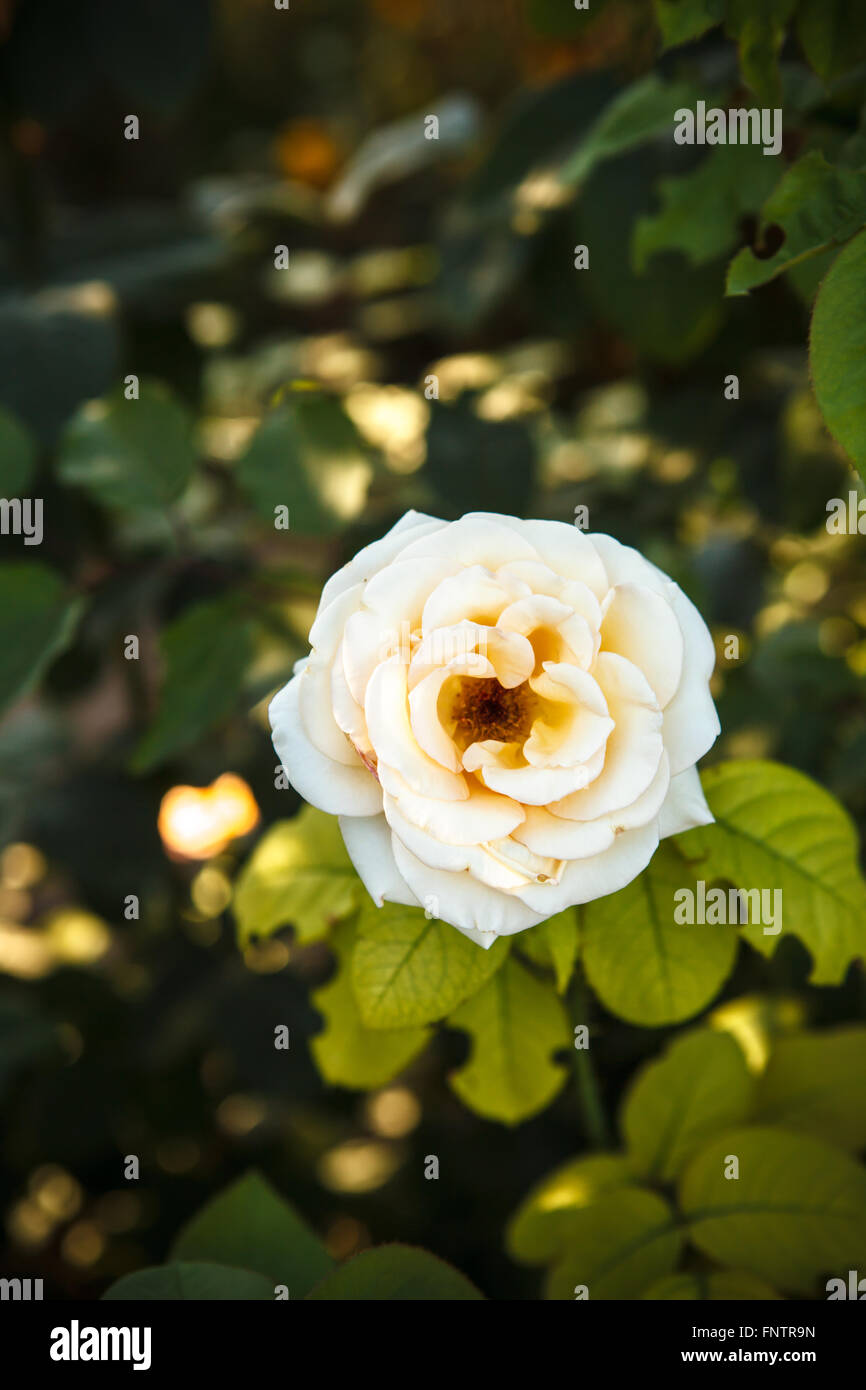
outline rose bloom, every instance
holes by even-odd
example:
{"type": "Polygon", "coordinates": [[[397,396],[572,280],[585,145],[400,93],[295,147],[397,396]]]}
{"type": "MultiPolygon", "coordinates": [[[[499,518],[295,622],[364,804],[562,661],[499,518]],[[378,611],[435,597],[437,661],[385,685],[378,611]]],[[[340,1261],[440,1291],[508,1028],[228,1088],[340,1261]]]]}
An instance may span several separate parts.
{"type": "Polygon", "coordinates": [[[715,652],[706,624],[678,586],[637,552],[606,535],[585,533],[565,523],[474,513],[452,523],[410,511],[383,538],[366,547],[326,583],[310,636],[311,651],[269,706],[274,743],[289,780],[309,803],[338,817],[348,852],[372,899],[421,906],[483,946],[625,886],[647,866],[661,838],[712,821],[694,763],[711,747],[721,728],[708,688],[715,652]]]}

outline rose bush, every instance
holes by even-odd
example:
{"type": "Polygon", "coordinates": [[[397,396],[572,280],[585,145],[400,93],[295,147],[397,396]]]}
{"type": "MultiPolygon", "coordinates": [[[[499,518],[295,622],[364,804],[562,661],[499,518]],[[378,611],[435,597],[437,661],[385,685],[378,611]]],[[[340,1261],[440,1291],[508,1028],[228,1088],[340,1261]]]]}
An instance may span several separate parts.
{"type": "Polygon", "coordinates": [[[421,905],[483,946],[625,886],[645,868],[661,839],[712,820],[695,767],[720,732],[709,684],[715,652],[706,624],[677,585],[636,551],[605,535],[591,535],[563,523],[475,513],[451,523],[410,511],[381,539],[365,548],[326,583],[310,636],[311,650],[269,707],[275,747],[291,783],[310,804],[338,815],[347,850],[373,900],[421,905]]]}

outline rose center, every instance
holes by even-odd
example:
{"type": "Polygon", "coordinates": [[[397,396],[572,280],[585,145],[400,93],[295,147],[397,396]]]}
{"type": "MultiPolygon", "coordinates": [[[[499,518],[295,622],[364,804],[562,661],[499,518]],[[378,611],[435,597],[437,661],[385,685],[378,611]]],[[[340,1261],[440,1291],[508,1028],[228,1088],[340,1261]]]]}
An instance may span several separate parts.
{"type": "Polygon", "coordinates": [[[462,677],[456,681],[449,712],[449,722],[455,743],[463,750],[473,742],[487,740],[523,743],[529,735],[538,710],[539,700],[526,682],[514,688],[504,688],[496,678],[481,679],[462,677]]]}

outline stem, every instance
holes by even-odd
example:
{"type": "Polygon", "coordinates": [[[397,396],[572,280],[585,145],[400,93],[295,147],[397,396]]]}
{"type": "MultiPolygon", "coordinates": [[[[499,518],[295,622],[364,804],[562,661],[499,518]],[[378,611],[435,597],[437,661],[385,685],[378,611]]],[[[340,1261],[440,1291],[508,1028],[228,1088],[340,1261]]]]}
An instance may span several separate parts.
{"type": "MultiPolygon", "coordinates": [[[[579,1106],[585,1136],[590,1146],[596,1149],[609,1149],[612,1144],[611,1136],[603,1104],[597,1075],[592,1061],[590,1048],[573,1048],[573,1066],[579,1106]]],[[[579,965],[568,993],[569,1008],[572,1024],[589,1026],[590,1008],[590,996],[579,965]]]]}

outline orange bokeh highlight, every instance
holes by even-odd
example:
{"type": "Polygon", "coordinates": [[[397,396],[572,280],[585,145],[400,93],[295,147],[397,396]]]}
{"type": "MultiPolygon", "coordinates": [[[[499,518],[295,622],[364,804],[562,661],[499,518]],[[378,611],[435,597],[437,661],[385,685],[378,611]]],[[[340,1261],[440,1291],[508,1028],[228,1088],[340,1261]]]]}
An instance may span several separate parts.
{"type": "Polygon", "coordinates": [[[181,784],[169,790],[162,799],[158,819],[158,829],[165,848],[172,857],[187,859],[205,859],[219,853],[234,839],[247,833],[255,827],[260,818],[259,808],[248,784],[236,774],[224,773],[209,786],[201,788],[181,784]]]}

